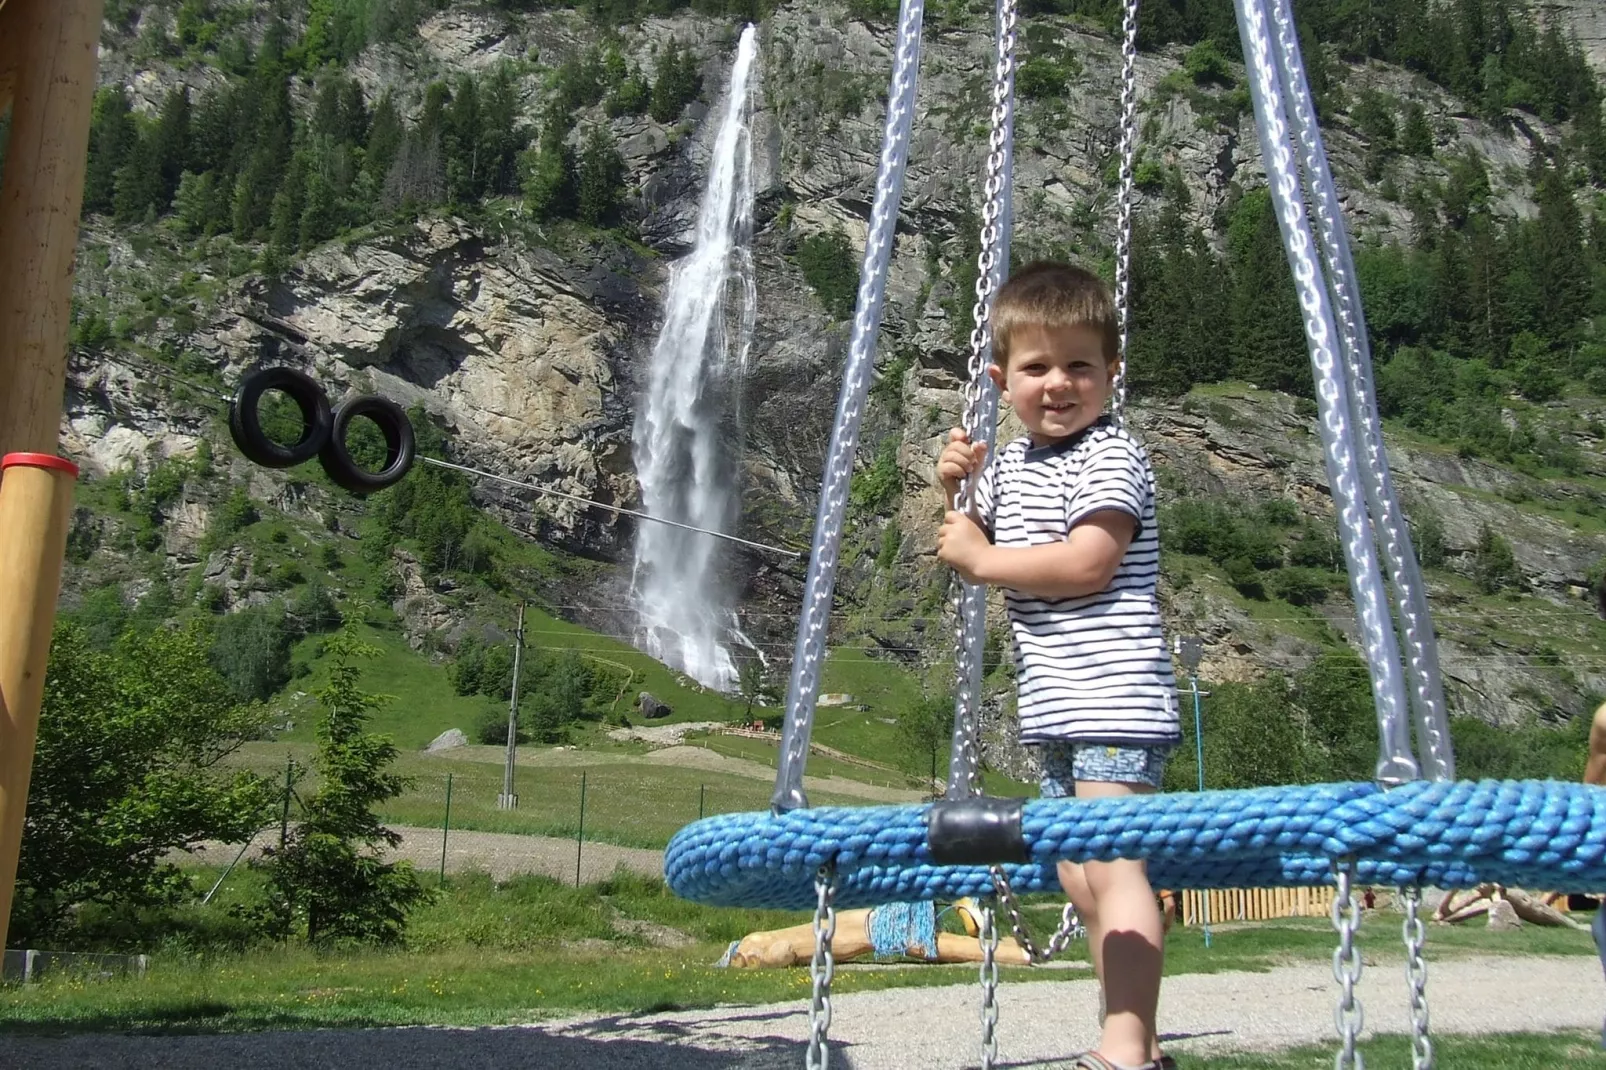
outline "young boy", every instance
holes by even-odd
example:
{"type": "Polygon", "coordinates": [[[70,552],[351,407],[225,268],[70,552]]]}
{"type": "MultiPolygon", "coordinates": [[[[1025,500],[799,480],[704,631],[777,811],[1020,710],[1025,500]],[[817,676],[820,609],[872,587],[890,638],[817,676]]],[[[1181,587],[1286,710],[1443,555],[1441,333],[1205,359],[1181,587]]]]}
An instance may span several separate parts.
{"type": "MultiPolygon", "coordinates": [[[[983,465],[984,447],[954,428],[937,465],[947,494],[948,510],[938,535],[938,557],[968,581],[1005,587],[1018,671],[1018,707],[1022,742],[1040,748],[1043,796],[1095,798],[1149,793],[1159,789],[1165,759],[1180,739],[1173,672],[1162,632],[1156,592],[1158,554],[1153,473],[1144,449],[1102,413],[1119,369],[1118,326],[1109,292],[1094,274],[1070,265],[1037,262],[1014,275],[998,293],[992,314],[994,363],[988,372],[1030,434],[1002,447],[991,465],[983,465]],[[974,514],[955,510],[961,480],[977,475],[974,514]]],[[[1073,1064],[1080,1070],[1154,1070],[1175,1065],[1159,1051],[1155,1024],[1162,969],[1163,922],[1142,861],[1061,863],[1059,877],[1087,929],[1093,965],[1104,991],[1106,1013],[1100,1045],[1073,1064]]]]}

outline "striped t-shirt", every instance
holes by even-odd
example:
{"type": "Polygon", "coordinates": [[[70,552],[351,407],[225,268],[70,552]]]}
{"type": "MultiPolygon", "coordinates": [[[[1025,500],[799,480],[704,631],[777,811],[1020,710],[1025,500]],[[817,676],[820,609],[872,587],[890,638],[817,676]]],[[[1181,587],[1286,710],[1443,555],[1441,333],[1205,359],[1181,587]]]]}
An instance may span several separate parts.
{"type": "Polygon", "coordinates": [[[1181,740],[1172,664],[1165,645],[1157,602],[1158,546],[1153,473],[1146,452],[1131,436],[1105,418],[1068,440],[1039,448],[1023,437],[1003,446],[976,487],[976,515],[999,547],[1027,547],[1066,539],[1074,525],[1103,510],[1118,510],[1138,520],[1137,530],[1108,587],[1096,594],[1063,599],[1041,599],[1006,589],[1017,666],[1018,708],[1022,742],[1072,741],[1132,746],[1174,743],[1181,740]]]}

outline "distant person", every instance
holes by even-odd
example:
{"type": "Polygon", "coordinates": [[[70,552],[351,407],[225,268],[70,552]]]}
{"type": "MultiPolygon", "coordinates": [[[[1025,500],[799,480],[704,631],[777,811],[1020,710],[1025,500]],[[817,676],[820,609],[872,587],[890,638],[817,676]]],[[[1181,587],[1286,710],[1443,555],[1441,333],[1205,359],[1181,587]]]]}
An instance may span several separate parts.
{"type": "MultiPolygon", "coordinates": [[[[954,428],[936,466],[949,506],[936,540],[938,557],[969,582],[1004,587],[1018,665],[1019,739],[1040,749],[1043,796],[1097,798],[1151,793],[1159,789],[1167,756],[1181,740],[1172,667],[1163,634],[1156,593],[1158,550],[1153,469],[1142,445],[1103,413],[1120,369],[1117,316],[1109,291],[1094,273],[1066,264],[1035,263],[1014,274],[999,291],[992,312],[992,378],[1029,433],[1003,447],[988,465],[983,445],[970,443],[964,429],[954,428]],[[975,512],[960,511],[960,483],[975,477],[975,512]]],[[[1074,1060],[1074,1070],[1162,1070],[1175,1064],[1159,1050],[1156,1025],[1166,927],[1143,860],[1060,864],[1059,878],[1083,921],[1106,1009],[1099,1046],[1074,1060]]]]}

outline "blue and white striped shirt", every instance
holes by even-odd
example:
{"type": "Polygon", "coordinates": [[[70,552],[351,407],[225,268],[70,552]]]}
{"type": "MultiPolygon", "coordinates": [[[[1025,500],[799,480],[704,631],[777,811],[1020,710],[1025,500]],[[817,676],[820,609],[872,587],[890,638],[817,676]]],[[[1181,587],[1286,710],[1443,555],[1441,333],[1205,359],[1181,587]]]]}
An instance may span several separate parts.
{"type": "Polygon", "coordinates": [[[1075,525],[1099,511],[1117,510],[1138,520],[1136,532],[1108,587],[1094,595],[1046,600],[1005,589],[1017,667],[1018,707],[1022,743],[1065,741],[1141,746],[1175,743],[1181,740],[1172,664],[1165,645],[1157,599],[1158,553],[1154,476],[1146,451],[1128,434],[1105,418],[1064,442],[1040,447],[1021,437],[1001,448],[976,488],[976,514],[998,546],[1025,547],[1065,540],[1075,525]]]}

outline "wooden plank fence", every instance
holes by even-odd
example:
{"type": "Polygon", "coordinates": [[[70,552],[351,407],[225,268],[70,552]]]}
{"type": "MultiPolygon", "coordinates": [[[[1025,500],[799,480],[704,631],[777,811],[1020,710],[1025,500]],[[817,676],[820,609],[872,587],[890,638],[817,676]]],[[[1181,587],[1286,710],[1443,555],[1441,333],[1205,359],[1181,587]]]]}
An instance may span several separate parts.
{"type": "Polygon", "coordinates": [[[1215,889],[1204,892],[1192,890],[1181,891],[1182,925],[1197,926],[1205,920],[1204,908],[1208,904],[1208,921],[1212,924],[1240,921],[1256,921],[1283,918],[1328,916],[1335,897],[1335,888],[1323,886],[1306,888],[1215,889]]]}

